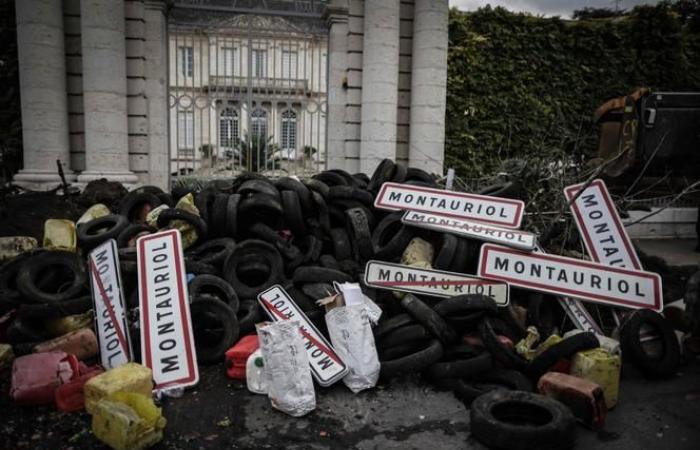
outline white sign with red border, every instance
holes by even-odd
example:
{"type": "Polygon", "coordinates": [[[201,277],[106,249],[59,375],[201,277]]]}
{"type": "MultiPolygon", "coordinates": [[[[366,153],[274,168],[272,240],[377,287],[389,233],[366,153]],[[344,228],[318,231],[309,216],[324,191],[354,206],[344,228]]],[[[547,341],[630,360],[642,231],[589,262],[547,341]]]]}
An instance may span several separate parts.
{"type": "Polygon", "coordinates": [[[421,294],[443,298],[469,294],[480,294],[493,298],[497,305],[506,306],[509,301],[509,287],[507,283],[451,272],[421,268],[373,260],[367,262],[364,277],[364,281],[367,286],[383,289],[421,294]]]}
{"type": "MultiPolygon", "coordinates": [[[[578,329],[585,331],[593,332],[599,334],[604,334],[602,330],[589,313],[580,300],[568,297],[563,297],[559,296],[557,299],[562,308],[570,319],[578,329]]],[[[545,253],[543,249],[537,243],[535,251],[545,253]]]]}
{"type": "Polygon", "coordinates": [[[629,308],[649,308],[659,311],[662,307],[662,292],[661,279],[658,274],[608,266],[602,264],[565,257],[538,253],[526,253],[516,250],[491,244],[486,244],[481,247],[478,275],[484,277],[507,282],[514,286],[557,295],[570,296],[583,300],[614,306],[625,306],[629,308]]]}
{"type": "Polygon", "coordinates": [[[133,355],[130,337],[126,318],[117,247],[115,239],[111,239],[92,250],[88,256],[88,267],[90,275],[90,282],[95,314],[95,324],[100,347],[100,355],[101,365],[106,369],[116,368],[128,362],[132,361],[133,355]]]}
{"type": "Polygon", "coordinates": [[[375,207],[388,210],[409,210],[419,212],[439,214],[443,216],[477,221],[507,228],[519,228],[522,220],[524,209],[524,201],[518,200],[459,192],[398,183],[386,182],[382,186],[375,200],[375,207]]]}
{"type": "Polygon", "coordinates": [[[273,321],[288,320],[295,320],[299,322],[300,329],[308,356],[311,370],[314,377],[321,386],[329,386],[343,378],[348,372],[348,368],[335,351],[332,346],[310,321],[306,315],[301,311],[286,291],[280,285],[274,285],[258,295],[258,301],[273,321]]]}
{"type": "Polygon", "coordinates": [[[138,284],[139,288],[142,353],[143,364],[152,369],[156,389],[191,386],[197,384],[199,377],[190,313],[181,237],[179,230],[173,229],[137,238],[138,284]]]}
{"type": "Polygon", "coordinates": [[[604,182],[598,179],[593,181],[575,201],[571,202],[585,184],[579,184],[566,187],[564,193],[567,200],[570,204],[570,208],[591,259],[597,262],[611,266],[632,268],[642,271],[642,266],[625,228],[620,219],[611,197],[604,182]]]}
{"type": "Polygon", "coordinates": [[[412,211],[406,211],[402,218],[402,223],[412,226],[446,232],[466,237],[499,244],[523,250],[532,251],[535,247],[536,241],[536,237],[533,233],[512,229],[504,228],[464,219],[452,218],[439,214],[435,214],[412,211]]]}

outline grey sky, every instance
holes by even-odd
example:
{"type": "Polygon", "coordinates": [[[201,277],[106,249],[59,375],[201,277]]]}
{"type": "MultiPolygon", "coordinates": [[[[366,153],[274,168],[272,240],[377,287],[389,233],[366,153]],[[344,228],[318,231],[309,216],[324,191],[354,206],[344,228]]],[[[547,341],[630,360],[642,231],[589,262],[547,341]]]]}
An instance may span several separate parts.
{"type": "MultiPolygon", "coordinates": [[[[513,11],[525,11],[533,14],[546,15],[558,15],[564,17],[569,17],[574,10],[586,7],[615,7],[615,1],[611,0],[449,0],[450,6],[455,6],[463,10],[472,10],[490,4],[493,6],[502,6],[513,11]]],[[[619,0],[620,9],[628,9],[640,4],[655,4],[659,0],[619,0]]]]}

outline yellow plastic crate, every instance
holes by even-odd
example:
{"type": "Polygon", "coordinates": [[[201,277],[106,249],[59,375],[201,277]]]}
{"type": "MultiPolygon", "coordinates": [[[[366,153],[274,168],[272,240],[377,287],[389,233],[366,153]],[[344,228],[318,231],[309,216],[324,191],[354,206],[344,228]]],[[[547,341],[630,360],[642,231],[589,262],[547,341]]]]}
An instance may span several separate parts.
{"type": "Polygon", "coordinates": [[[92,419],[92,431],[97,438],[116,450],[139,450],[147,448],[163,439],[163,430],[167,422],[162,416],[161,409],[156,407],[151,397],[131,392],[117,392],[95,403],[92,419]]]}
{"type": "Polygon", "coordinates": [[[85,408],[89,413],[94,414],[95,408],[98,401],[111,395],[118,392],[124,392],[139,393],[150,398],[153,390],[152,373],[151,369],[136,363],[127,363],[119,367],[108,371],[89,380],[84,386],[85,408]]]}

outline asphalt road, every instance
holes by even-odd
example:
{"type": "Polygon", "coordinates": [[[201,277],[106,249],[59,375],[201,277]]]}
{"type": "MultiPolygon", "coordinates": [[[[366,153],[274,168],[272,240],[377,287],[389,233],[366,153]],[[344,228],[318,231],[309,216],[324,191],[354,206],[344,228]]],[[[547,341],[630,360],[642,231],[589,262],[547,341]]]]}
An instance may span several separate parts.
{"type": "MultiPolygon", "coordinates": [[[[293,418],[273,409],[267,397],[250,394],[244,386],[226,378],[220,365],[202,369],[200,384],[181,398],[164,400],[163,407],[168,422],[164,439],[155,449],[275,448],[298,449],[354,448],[359,449],[423,449],[430,448],[481,449],[485,448],[470,436],[468,409],[449,392],[439,392],[415,377],[398,380],[370,391],[354,395],[341,384],[317,391],[317,410],[302,418],[293,418]]],[[[700,444],[700,359],[696,359],[681,369],[674,379],[666,381],[650,381],[642,378],[631,368],[625,367],[619,405],[609,413],[604,431],[592,432],[578,426],[576,448],[608,450],[631,449],[697,449],[700,444]]],[[[91,434],[88,414],[62,414],[47,408],[24,408],[13,406],[7,395],[9,373],[2,374],[0,448],[82,449],[103,447],[91,434]]]]}

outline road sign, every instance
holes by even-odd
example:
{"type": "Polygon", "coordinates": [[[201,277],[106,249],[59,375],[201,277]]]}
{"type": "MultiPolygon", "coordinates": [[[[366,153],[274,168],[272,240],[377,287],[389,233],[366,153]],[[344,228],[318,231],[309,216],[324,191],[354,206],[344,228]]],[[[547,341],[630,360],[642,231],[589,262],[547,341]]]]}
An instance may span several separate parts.
{"type": "Polygon", "coordinates": [[[275,321],[286,320],[297,320],[300,325],[300,331],[304,340],[312,373],[314,377],[321,386],[329,386],[343,378],[348,372],[348,368],[329,343],[310,321],[306,315],[301,311],[286,291],[280,285],[275,285],[258,295],[258,300],[271,319],[275,321]]]}
{"type": "Polygon", "coordinates": [[[450,217],[477,221],[507,228],[519,228],[521,223],[524,209],[524,201],[459,192],[388,182],[383,184],[375,200],[375,207],[388,210],[409,210],[419,212],[432,213],[450,217]]]}
{"type": "Polygon", "coordinates": [[[101,364],[106,369],[116,368],[132,360],[133,355],[126,317],[116,241],[111,239],[89,252],[88,265],[90,276],[90,282],[95,314],[95,324],[100,347],[101,364]]]}
{"type": "MultiPolygon", "coordinates": [[[[605,183],[601,180],[594,180],[585,190],[570,206],[572,213],[591,259],[602,264],[619,267],[624,267],[642,270],[642,266],[624,226],[621,221],[605,183]]],[[[585,184],[578,184],[564,188],[564,194],[569,203],[585,184]]]]}
{"type": "Polygon", "coordinates": [[[178,230],[173,229],[140,237],[137,241],[138,284],[139,288],[142,355],[143,363],[152,369],[156,389],[191,386],[196,384],[199,378],[190,313],[181,237],[178,230]]]}
{"type": "Polygon", "coordinates": [[[661,280],[658,274],[608,266],[597,263],[559,256],[536,253],[525,253],[512,249],[491,244],[484,244],[481,249],[478,274],[484,277],[507,282],[514,286],[556,295],[571,296],[583,300],[615,306],[625,306],[631,308],[650,308],[659,311],[662,306],[662,295],[661,280]]]}
{"type": "Polygon", "coordinates": [[[365,284],[376,288],[420,294],[445,298],[459,295],[472,294],[481,294],[491,297],[500,306],[506,306],[509,301],[509,289],[508,284],[496,280],[492,280],[451,272],[430,269],[426,269],[380,261],[369,261],[366,265],[364,280],[365,284]]]}
{"type": "Polygon", "coordinates": [[[412,211],[406,211],[402,218],[402,223],[412,226],[446,232],[465,237],[496,243],[523,250],[530,251],[535,248],[536,238],[534,234],[527,232],[518,230],[499,227],[478,222],[435,214],[412,211]]]}
{"type": "MultiPolygon", "coordinates": [[[[584,331],[593,332],[602,335],[604,334],[602,330],[579,299],[559,296],[557,299],[562,308],[573,323],[577,328],[584,331]]],[[[545,253],[538,243],[535,249],[536,252],[545,253]]]]}

